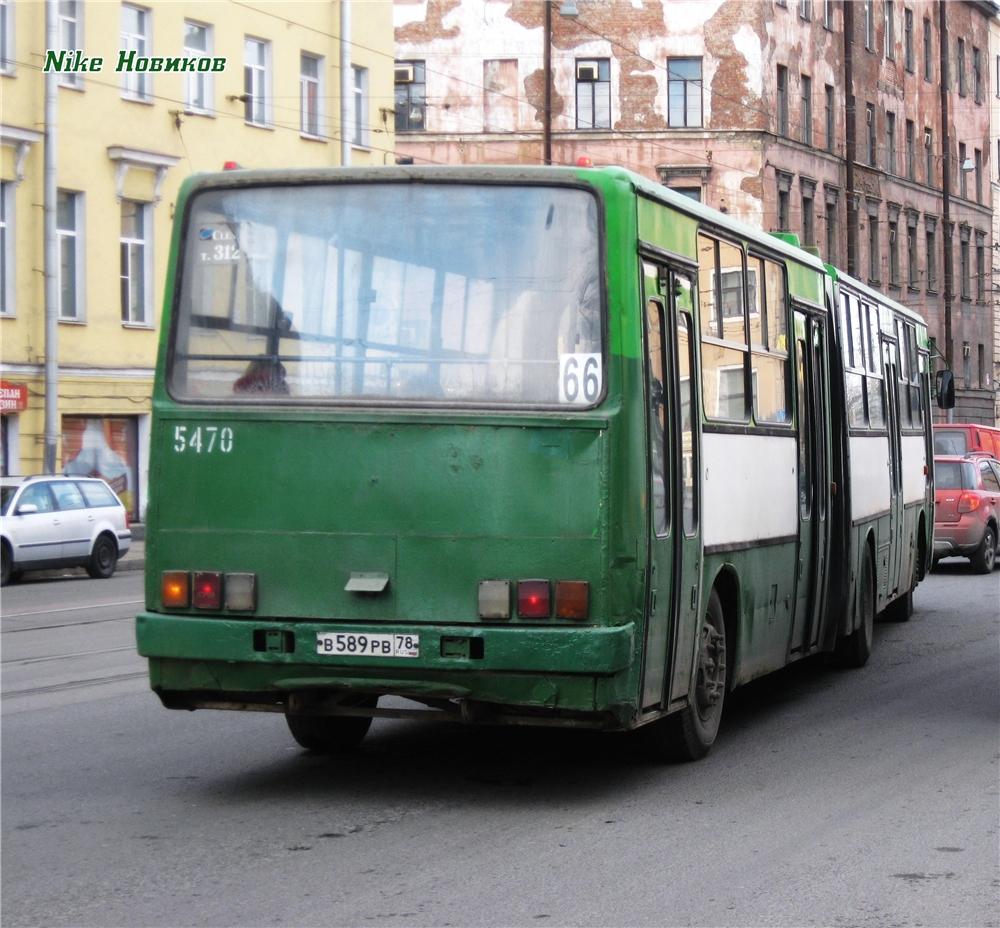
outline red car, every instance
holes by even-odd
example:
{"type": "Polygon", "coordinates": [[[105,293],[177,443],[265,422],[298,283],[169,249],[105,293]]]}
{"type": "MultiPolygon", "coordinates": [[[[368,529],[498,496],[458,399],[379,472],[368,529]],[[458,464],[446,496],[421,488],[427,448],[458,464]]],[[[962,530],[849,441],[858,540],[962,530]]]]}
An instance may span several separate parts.
{"type": "Polygon", "coordinates": [[[977,454],[966,456],[949,455],[935,457],[935,494],[934,563],[943,557],[962,556],[969,558],[976,572],[988,573],[993,569],[997,559],[997,543],[1000,536],[1000,462],[977,454]]]}

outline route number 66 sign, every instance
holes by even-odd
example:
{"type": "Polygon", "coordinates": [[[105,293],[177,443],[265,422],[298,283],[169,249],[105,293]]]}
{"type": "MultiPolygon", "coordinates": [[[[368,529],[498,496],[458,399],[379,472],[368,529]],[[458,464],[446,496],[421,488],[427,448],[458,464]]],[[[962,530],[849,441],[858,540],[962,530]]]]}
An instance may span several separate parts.
{"type": "Polygon", "coordinates": [[[580,405],[592,405],[600,397],[603,387],[602,358],[599,353],[569,353],[560,355],[559,386],[559,404],[580,405]]]}

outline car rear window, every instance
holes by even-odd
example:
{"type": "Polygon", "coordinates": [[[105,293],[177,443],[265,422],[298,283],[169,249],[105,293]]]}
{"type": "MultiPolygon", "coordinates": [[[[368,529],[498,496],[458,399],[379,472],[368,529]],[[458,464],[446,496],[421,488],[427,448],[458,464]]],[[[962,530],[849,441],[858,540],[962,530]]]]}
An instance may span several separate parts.
{"type": "Polygon", "coordinates": [[[960,462],[937,462],[935,466],[935,477],[937,487],[941,489],[959,489],[963,488],[963,469],[960,462]]]}
{"type": "Polygon", "coordinates": [[[118,500],[107,486],[101,483],[91,482],[82,482],[77,484],[85,499],[88,507],[102,507],[115,506],[119,504],[118,500]]]}

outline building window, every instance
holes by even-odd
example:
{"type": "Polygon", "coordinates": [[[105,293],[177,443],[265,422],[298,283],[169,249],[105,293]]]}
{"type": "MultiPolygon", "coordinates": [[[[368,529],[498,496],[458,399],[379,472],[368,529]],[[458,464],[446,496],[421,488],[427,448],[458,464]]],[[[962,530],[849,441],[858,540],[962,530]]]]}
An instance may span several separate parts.
{"type": "Polygon", "coordinates": [[[877,166],[876,135],[875,105],[870,103],[866,105],[866,118],[867,138],[866,148],[868,165],[873,166],[877,166]]]}
{"type": "Polygon", "coordinates": [[[790,193],[792,176],[783,172],[777,172],[777,231],[790,231],[790,193]]]}
{"type": "Polygon", "coordinates": [[[907,71],[913,73],[915,69],[914,48],[914,24],[913,13],[911,9],[906,8],[904,11],[904,64],[907,71]]]}
{"type": "Polygon", "coordinates": [[[971,300],[971,262],[969,233],[968,228],[961,229],[960,260],[961,298],[967,301],[971,300]]]}
{"type": "Polygon", "coordinates": [[[892,287],[900,287],[900,271],[899,252],[898,229],[898,220],[890,220],[888,224],[889,244],[889,282],[892,287]]]}
{"type": "Polygon", "coordinates": [[[986,278],[985,233],[981,232],[976,232],[976,298],[981,303],[985,301],[986,297],[986,278]]]}
{"type": "Polygon", "coordinates": [[[982,151],[978,149],[974,149],[975,190],[976,198],[976,202],[982,204],[982,166],[983,164],[982,151]]]}
{"type": "Polygon", "coordinates": [[[0,0],[0,73],[13,73],[15,69],[15,41],[14,18],[14,5],[12,0],[0,0]]]}
{"type": "Polygon", "coordinates": [[[996,58],[996,70],[995,93],[997,98],[1000,99],[1000,54],[998,54],[996,58]]]}
{"type": "Polygon", "coordinates": [[[838,195],[837,190],[828,188],[825,193],[826,251],[826,261],[833,265],[837,265],[839,256],[838,241],[838,225],[837,221],[838,195]]]}
{"type": "Polygon", "coordinates": [[[905,141],[906,149],[906,175],[908,179],[915,180],[915,126],[912,120],[906,120],[906,137],[905,141]]]}
{"type": "MultiPolygon", "coordinates": [[[[123,3],[121,11],[120,47],[123,52],[134,53],[134,57],[146,57],[148,52],[151,14],[148,10],[123,3]]],[[[151,79],[148,71],[122,70],[122,93],[124,97],[137,100],[148,100],[151,94],[151,79]]]]}
{"type": "Polygon", "coordinates": [[[937,261],[936,238],[936,231],[935,227],[929,225],[925,230],[925,258],[926,274],[925,287],[928,292],[936,292],[936,265],[937,261]]]}
{"type": "Polygon", "coordinates": [[[925,162],[925,178],[927,186],[934,187],[936,182],[936,176],[934,166],[933,138],[931,129],[925,127],[924,138],[925,162]]]}
{"type": "Polygon", "coordinates": [[[869,281],[875,284],[879,283],[880,265],[879,234],[879,222],[877,210],[877,206],[869,207],[868,223],[869,267],[869,281]]]}
{"type": "MultiPolygon", "coordinates": [[[[61,0],[58,4],[57,23],[57,30],[59,45],[59,49],[69,51],[83,48],[82,29],[79,0],[61,0]]],[[[64,86],[78,88],[82,87],[82,75],[74,72],[60,72],[58,80],[59,86],[64,86]]]]}
{"type": "Polygon", "coordinates": [[[801,137],[804,144],[812,145],[812,119],[811,78],[805,75],[800,75],[801,87],[801,137]]]}
{"type": "Polygon", "coordinates": [[[318,138],[321,134],[321,100],[322,58],[303,52],[300,55],[300,133],[318,138]]]}
{"type": "Polygon", "coordinates": [[[814,198],[812,191],[802,193],[801,207],[802,213],[802,244],[807,245],[811,245],[815,244],[814,198]]]}
{"type": "Polygon", "coordinates": [[[799,17],[805,20],[811,20],[812,10],[812,5],[811,0],[799,0],[799,17]]]}
{"type": "Polygon", "coordinates": [[[352,144],[361,147],[367,147],[370,143],[368,120],[369,96],[369,72],[367,68],[352,66],[352,80],[353,106],[352,110],[353,122],[352,144]]]}
{"type": "Polygon", "coordinates": [[[933,54],[932,31],[932,24],[929,18],[923,19],[923,74],[925,81],[929,82],[933,80],[933,54]]]}
{"type": "Polygon", "coordinates": [[[271,121],[270,64],[270,42],[252,38],[245,38],[244,91],[244,118],[248,124],[260,126],[269,126],[271,121]]]}
{"type": "Polygon", "coordinates": [[[669,58],[667,63],[668,75],[668,126],[673,127],[698,127],[702,125],[702,58],[669,58]]]}
{"type": "Polygon", "coordinates": [[[966,96],[965,63],[965,40],[959,37],[957,41],[956,64],[957,80],[958,92],[960,96],[966,96]]]}
{"type": "Polygon", "coordinates": [[[396,61],[394,69],[395,76],[394,83],[395,93],[394,100],[396,131],[416,131],[425,129],[426,102],[425,61],[396,61]]]}
{"type": "Polygon", "coordinates": [[[831,30],[833,29],[833,0],[824,0],[823,9],[823,24],[826,29],[831,30]]]}
{"type": "MultiPolygon", "coordinates": [[[[985,346],[981,342],[978,346],[978,378],[980,390],[988,386],[987,380],[985,358],[985,346]]],[[[980,466],[984,471],[985,477],[985,469],[982,462],[980,466]]],[[[994,484],[997,478],[994,477],[994,484]]]]}
{"type": "Polygon", "coordinates": [[[13,183],[0,181],[0,316],[14,316],[14,195],[16,188],[13,183]]]}
{"type": "Polygon", "coordinates": [[[884,57],[889,60],[894,60],[895,55],[894,5],[892,0],[883,0],[884,22],[884,57]]]}
{"type": "Polygon", "coordinates": [[[958,172],[959,178],[959,193],[963,198],[967,198],[968,194],[967,187],[967,177],[968,173],[965,168],[965,164],[967,160],[967,150],[964,142],[960,142],[958,146],[958,162],[959,168],[958,172]]]}
{"type": "MultiPolygon", "coordinates": [[[[188,72],[185,76],[185,108],[187,112],[204,114],[210,112],[212,105],[212,82],[211,71],[188,72]]],[[[184,58],[204,58],[212,52],[212,27],[185,19],[184,26],[184,58]]]]}
{"type": "Polygon", "coordinates": [[[610,58],[576,60],[576,129],[609,129],[611,125],[611,103],[610,58]]]}
{"type": "Polygon", "coordinates": [[[151,293],[149,269],[150,263],[150,250],[148,212],[148,204],[122,199],[121,210],[120,266],[121,319],[124,324],[148,325],[150,321],[149,306],[151,293]]]}
{"type": "Polygon", "coordinates": [[[886,112],[886,163],[885,168],[887,173],[893,174],[897,173],[896,118],[895,113],[886,112]]]}
{"type": "Polygon", "coordinates": [[[834,89],[832,85],[825,85],[824,89],[825,109],[825,143],[826,151],[833,152],[835,148],[835,102],[834,89]]]}
{"type": "Polygon", "coordinates": [[[916,226],[917,218],[915,214],[911,214],[907,226],[907,253],[908,287],[913,290],[917,290],[919,283],[919,260],[917,246],[917,230],[916,226]]]}
{"type": "Polygon", "coordinates": [[[777,134],[784,137],[788,137],[788,72],[785,66],[777,65],[777,134]]]}
{"type": "Polygon", "coordinates": [[[874,28],[874,16],[872,6],[872,0],[863,0],[864,35],[865,39],[865,46],[867,50],[874,50],[875,43],[874,28]]]}
{"type": "Polygon", "coordinates": [[[82,291],[83,271],[81,257],[82,237],[82,194],[58,190],[57,195],[56,224],[59,262],[58,266],[59,320],[82,321],[82,309],[80,295],[82,291]]]}
{"type": "Polygon", "coordinates": [[[981,64],[981,51],[977,48],[973,47],[972,71],[973,75],[973,86],[975,103],[980,104],[983,102],[983,94],[981,64]]]}

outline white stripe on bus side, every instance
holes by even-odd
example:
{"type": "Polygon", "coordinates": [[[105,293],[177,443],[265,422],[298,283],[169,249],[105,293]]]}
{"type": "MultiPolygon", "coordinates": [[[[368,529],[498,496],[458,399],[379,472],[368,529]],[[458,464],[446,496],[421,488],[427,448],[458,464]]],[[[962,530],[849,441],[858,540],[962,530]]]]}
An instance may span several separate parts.
{"type": "Polygon", "coordinates": [[[925,468],[926,464],[926,451],[925,440],[923,436],[903,436],[901,442],[904,503],[921,502],[925,498],[926,482],[925,468]]]}
{"type": "Polygon", "coordinates": [[[703,437],[703,472],[704,514],[703,539],[706,546],[744,543],[796,535],[798,531],[797,453],[794,435],[788,437],[706,433],[703,437]]]}
{"type": "Polygon", "coordinates": [[[851,521],[856,521],[889,511],[890,506],[890,478],[888,440],[887,436],[850,437],[851,507],[851,521]]]}

